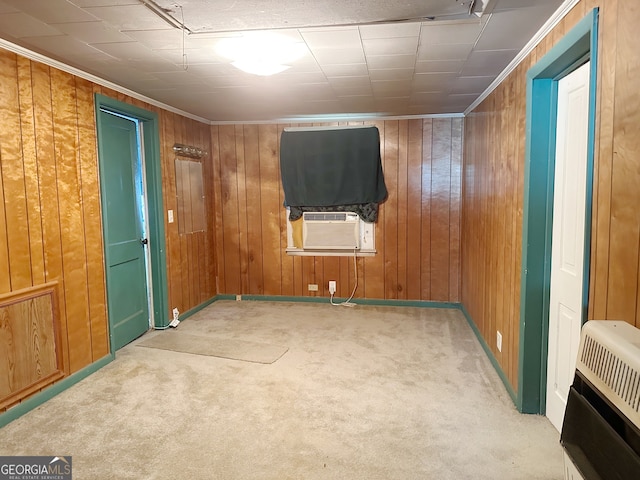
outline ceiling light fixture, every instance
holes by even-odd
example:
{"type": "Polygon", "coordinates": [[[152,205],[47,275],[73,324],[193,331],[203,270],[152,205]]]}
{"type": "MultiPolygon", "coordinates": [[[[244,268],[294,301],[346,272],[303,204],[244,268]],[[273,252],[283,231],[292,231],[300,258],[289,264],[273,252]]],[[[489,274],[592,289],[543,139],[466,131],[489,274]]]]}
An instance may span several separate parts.
{"type": "Polygon", "coordinates": [[[237,37],[231,37],[221,40],[217,46],[217,52],[222,56],[232,61],[233,66],[248,73],[264,76],[274,75],[290,68],[290,64],[301,58],[308,51],[304,44],[284,35],[271,32],[257,32],[247,32],[237,37]]]}

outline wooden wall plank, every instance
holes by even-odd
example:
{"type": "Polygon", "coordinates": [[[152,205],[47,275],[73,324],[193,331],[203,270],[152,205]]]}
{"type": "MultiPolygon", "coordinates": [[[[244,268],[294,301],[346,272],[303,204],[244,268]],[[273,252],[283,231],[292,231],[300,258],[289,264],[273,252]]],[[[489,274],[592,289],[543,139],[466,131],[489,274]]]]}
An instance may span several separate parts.
{"type": "Polygon", "coordinates": [[[0,157],[2,161],[0,166],[4,191],[11,192],[11,195],[4,195],[4,213],[6,225],[6,235],[8,247],[8,256],[9,290],[22,289],[32,285],[31,268],[31,258],[27,206],[21,136],[14,133],[21,130],[18,84],[17,55],[9,54],[0,55],[0,84],[6,85],[0,98],[0,157]]]}
{"type": "Polygon", "coordinates": [[[223,274],[225,293],[241,293],[239,270],[240,264],[240,247],[239,242],[237,191],[238,187],[236,156],[236,129],[232,126],[222,124],[219,128],[220,156],[220,171],[222,191],[221,205],[222,221],[224,226],[222,243],[219,247],[221,253],[219,259],[224,267],[224,272],[219,272],[223,274]]]}
{"type": "MultiPolygon", "coordinates": [[[[397,299],[398,288],[398,188],[392,188],[384,205],[384,251],[384,298],[397,299]]],[[[384,125],[384,141],[382,145],[383,151],[385,181],[390,185],[398,185],[399,121],[386,121],[384,125]]]]}
{"type": "Polygon", "coordinates": [[[261,201],[260,217],[262,234],[262,256],[264,295],[282,295],[282,262],[280,253],[287,247],[281,243],[280,212],[283,205],[279,203],[280,197],[279,170],[278,133],[277,125],[271,124],[263,124],[258,127],[260,186],[259,193],[261,201]]]}
{"type": "MultiPolygon", "coordinates": [[[[184,234],[180,234],[178,239],[180,248],[180,267],[182,295],[183,304],[179,311],[186,311],[193,302],[191,284],[192,286],[192,271],[190,268],[190,242],[189,235],[184,234]]],[[[185,119],[175,114],[174,119],[174,136],[175,143],[179,143],[184,144],[188,143],[186,136],[185,119]]]]}
{"type": "Polygon", "coordinates": [[[59,310],[63,341],[61,345],[66,373],[70,374],[69,352],[70,348],[67,332],[67,307],[62,294],[65,290],[65,280],[63,275],[62,254],[62,244],[60,222],[60,211],[58,203],[58,175],[55,159],[53,117],[50,68],[40,63],[32,63],[33,96],[34,114],[36,137],[36,152],[39,168],[42,173],[38,178],[40,195],[43,200],[41,204],[42,213],[43,244],[45,264],[45,282],[58,282],[59,310]]]}
{"type": "Polygon", "coordinates": [[[214,217],[215,239],[215,275],[216,293],[226,292],[226,288],[223,283],[225,278],[224,274],[223,245],[224,231],[223,227],[222,204],[222,195],[221,150],[220,145],[219,126],[211,126],[211,141],[212,147],[211,151],[212,157],[214,185],[214,193],[215,197],[213,205],[215,209],[214,217]]]}
{"type": "Polygon", "coordinates": [[[449,214],[451,178],[451,150],[452,140],[451,119],[439,119],[433,120],[433,133],[431,189],[430,256],[431,298],[437,301],[449,301],[449,289],[450,219],[449,214]]]}
{"type": "Polygon", "coordinates": [[[618,3],[616,67],[614,115],[614,133],[611,184],[611,189],[614,194],[611,199],[609,276],[607,303],[607,315],[624,320],[634,325],[638,323],[637,300],[639,288],[638,279],[638,268],[640,257],[640,217],[637,212],[640,201],[640,165],[637,154],[640,149],[640,96],[637,86],[637,79],[640,74],[640,53],[633,39],[637,39],[637,26],[640,19],[640,6],[638,2],[622,1],[618,3]]]}
{"type": "Polygon", "coordinates": [[[449,260],[448,269],[449,275],[448,302],[459,302],[460,298],[460,233],[461,211],[462,157],[463,118],[452,119],[450,183],[449,214],[449,260]]]}
{"type": "Polygon", "coordinates": [[[166,251],[168,292],[170,301],[167,314],[171,318],[171,310],[176,307],[183,312],[180,265],[179,232],[179,221],[175,173],[175,159],[172,142],[174,129],[173,120],[173,114],[168,114],[160,117],[161,140],[161,152],[163,191],[163,201],[166,212],[165,222],[166,251]],[[168,211],[173,211],[173,222],[169,224],[168,211]]]}
{"type": "Polygon", "coordinates": [[[408,236],[407,241],[407,252],[409,265],[406,290],[408,299],[416,299],[423,298],[421,284],[422,278],[420,264],[416,261],[422,257],[421,243],[422,233],[421,229],[422,219],[422,176],[423,120],[409,120],[407,171],[408,178],[407,221],[408,236]]]}
{"type": "Polygon", "coordinates": [[[408,120],[399,121],[397,173],[398,178],[397,185],[397,212],[396,216],[397,234],[397,247],[398,277],[396,290],[398,299],[407,299],[408,272],[411,267],[411,260],[408,251],[408,211],[409,207],[408,196],[408,180],[409,130],[408,120]]]}
{"type": "Polygon", "coordinates": [[[420,264],[421,274],[421,298],[432,298],[431,291],[431,204],[432,170],[433,130],[433,119],[427,119],[423,121],[422,152],[422,183],[421,188],[422,196],[420,204],[422,209],[421,236],[421,260],[420,264]]]}
{"type": "Polygon", "coordinates": [[[35,126],[33,108],[33,98],[31,68],[31,61],[19,55],[17,59],[19,99],[19,108],[21,124],[20,128],[22,140],[22,151],[27,209],[27,220],[29,233],[28,237],[31,262],[31,285],[39,285],[45,283],[44,260],[42,229],[42,220],[41,203],[38,179],[39,175],[36,150],[35,126]]]}
{"type": "Polygon", "coordinates": [[[260,196],[261,190],[260,185],[261,181],[260,172],[259,136],[258,125],[246,125],[244,129],[245,139],[245,160],[246,178],[245,183],[248,199],[251,199],[247,206],[249,210],[247,234],[248,244],[247,254],[249,278],[249,293],[261,295],[264,291],[263,274],[262,225],[258,214],[262,211],[262,200],[260,196]]]}
{"type": "MultiPolygon", "coordinates": [[[[376,251],[381,252],[374,257],[367,257],[364,261],[364,267],[366,272],[365,281],[361,293],[364,293],[366,298],[384,298],[385,292],[385,276],[384,272],[385,264],[385,243],[384,230],[386,215],[387,202],[380,204],[377,226],[375,232],[375,239],[376,251]],[[377,281],[366,281],[366,277],[375,278],[377,281]]],[[[383,149],[386,144],[386,137],[385,122],[380,121],[370,123],[378,128],[380,137],[381,154],[385,153],[383,149]]],[[[382,163],[386,181],[385,159],[384,155],[382,155],[382,163]]]]}
{"type": "Polygon", "coordinates": [[[81,176],[79,165],[78,133],[75,82],[74,77],[57,70],[51,70],[52,100],[53,115],[56,120],[53,126],[56,169],[58,173],[58,200],[60,212],[60,228],[62,244],[63,272],[65,278],[64,291],[67,319],[67,333],[70,345],[75,346],[70,351],[70,370],[74,372],[91,363],[92,359],[88,307],[86,256],[84,232],[84,221],[81,208],[82,203],[81,176]]]}
{"type": "Polygon", "coordinates": [[[95,220],[101,218],[99,177],[97,160],[96,127],[93,91],[92,84],[87,80],[76,78],[78,142],[81,176],[81,194],[85,244],[89,246],[86,250],[87,280],[88,310],[92,358],[94,362],[109,353],[109,344],[106,309],[106,300],[104,284],[105,274],[103,252],[103,234],[100,222],[95,220]]]}
{"type": "MultiPolygon", "coordinates": [[[[286,224],[287,210],[283,208],[284,200],[284,193],[282,187],[282,182],[279,157],[281,136],[287,125],[279,124],[277,127],[277,155],[276,162],[277,166],[278,196],[277,208],[278,216],[278,221],[280,232],[280,240],[281,248],[285,248],[288,242],[286,224]]],[[[295,295],[295,287],[296,281],[295,276],[294,257],[289,255],[281,255],[282,281],[282,295],[289,296],[295,295]]]]}
{"type": "Polygon", "coordinates": [[[590,303],[589,318],[602,319],[607,317],[609,278],[609,256],[610,246],[609,237],[611,218],[612,183],[614,128],[614,114],[616,90],[616,75],[618,0],[608,0],[600,11],[600,36],[598,58],[599,65],[598,76],[597,118],[599,128],[597,132],[598,147],[594,163],[594,188],[592,249],[590,303]]]}

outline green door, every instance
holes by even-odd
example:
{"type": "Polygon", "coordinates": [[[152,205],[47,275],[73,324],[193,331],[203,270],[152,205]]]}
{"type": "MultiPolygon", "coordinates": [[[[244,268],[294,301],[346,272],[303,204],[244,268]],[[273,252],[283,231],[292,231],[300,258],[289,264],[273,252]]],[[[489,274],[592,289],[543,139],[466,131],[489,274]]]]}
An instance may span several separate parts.
{"type": "Polygon", "coordinates": [[[105,245],[107,293],[112,351],[117,350],[146,332],[149,328],[148,292],[145,256],[146,240],[144,233],[142,202],[143,196],[141,165],[139,154],[139,139],[136,122],[104,111],[100,111],[100,137],[99,146],[105,245]]]}

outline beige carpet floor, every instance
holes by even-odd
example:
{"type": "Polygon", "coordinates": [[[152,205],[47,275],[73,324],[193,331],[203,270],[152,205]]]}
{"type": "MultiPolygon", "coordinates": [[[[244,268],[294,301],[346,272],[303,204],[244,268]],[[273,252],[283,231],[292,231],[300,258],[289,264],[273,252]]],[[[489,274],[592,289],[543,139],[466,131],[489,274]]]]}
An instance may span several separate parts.
{"type": "Polygon", "coordinates": [[[171,333],[152,332],[119,351],[115,361],[41,406],[0,429],[0,455],[73,455],[74,479],[245,479],[446,480],[475,479],[508,480],[563,479],[562,454],[558,434],[545,417],[519,414],[462,314],[457,310],[362,306],[347,308],[320,304],[218,301],[180,324],[179,329],[187,334],[284,346],[289,351],[270,365],[137,346],[151,336],[171,333]]]}

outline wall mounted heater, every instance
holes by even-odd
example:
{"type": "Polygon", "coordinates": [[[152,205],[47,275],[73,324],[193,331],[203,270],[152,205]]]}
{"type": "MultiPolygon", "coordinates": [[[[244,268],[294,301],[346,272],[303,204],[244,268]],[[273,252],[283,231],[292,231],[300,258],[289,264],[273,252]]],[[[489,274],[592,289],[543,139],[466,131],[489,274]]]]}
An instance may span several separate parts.
{"type": "Polygon", "coordinates": [[[564,450],[565,462],[565,479],[631,480],[640,478],[640,330],[623,321],[590,321],[583,325],[574,381],[569,393],[560,440],[564,450]]]}
{"type": "Polygon", "coordinates": [[[358,215],[351,212],[303,212],[303,248],[313,250],[355,250],[360,248],[360,234],[359,230],[360,222],[358,215]]]}

